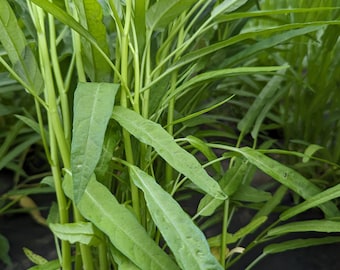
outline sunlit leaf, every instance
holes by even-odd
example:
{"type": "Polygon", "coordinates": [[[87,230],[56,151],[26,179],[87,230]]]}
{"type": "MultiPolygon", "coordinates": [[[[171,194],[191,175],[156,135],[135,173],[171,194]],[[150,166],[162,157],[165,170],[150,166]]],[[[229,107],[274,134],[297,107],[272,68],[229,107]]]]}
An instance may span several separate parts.
{"type": "Polygon", "coordinates": [[[71,243],[81,243],[87,245],[93,246],[97,246],[103,243],[103,239],[101,237],[101,233],[94,227],[92,223],[88,222],[79,222],[75,223],[65,223],[67,224],[50,223],[49,226],[53,233],[59,238],[67,241],[71,243]]]}
{"type": "Polygon", "coordinates": [[[79,83],[75,93],[74,102],[73,137],[71,148],[71,154],[72,170],[74,185],[74,198],[77,203],[79,201],[85,189],[88,182],[96,167],[101,155],[105,132],[110,119],[116,95],[119,85],[106,83],[79,83]]]}
{"type": "Polygon", "coordinates": [[[172,136],[158,124],[144,118],[133,111],[119,106],[116,106],[113,111],[112,117],[119,122],[119,124],[123,127],[140,141],[153,147],[161,157],[167,161],[170,165],[178,171],[186,176],[200,188],[214,197],[218,199],[224,199],[225,195],[216,181],[207,174],[200,164],[192,155],[176,144],[172,136]]]}
{"type": "MultiPolygon", "coordinates": [[[[130,210],[120,204],[107,188],[98,182],[97,182],[93,173],[85,191],[78,204],[78,208],[80,212],[86,219],[90,221],[109,238],[112,244],[125,256],[141,269],[146,270],[152,269],[159,270],[175,270],[179,269],[166,253],[153,241],[145,230],[140,224],[130,210]]],[[[67,173],[63,185],[64,190],[68,197],[73,198],[72,177],[67,173]]]]}

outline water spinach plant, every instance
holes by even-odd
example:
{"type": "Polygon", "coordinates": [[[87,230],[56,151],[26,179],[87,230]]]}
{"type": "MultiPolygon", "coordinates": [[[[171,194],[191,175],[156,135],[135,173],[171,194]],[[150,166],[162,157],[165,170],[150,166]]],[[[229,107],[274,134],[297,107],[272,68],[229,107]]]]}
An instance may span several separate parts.
{"type": "MultiPolygon", "coordinates": [[[[261,1],[243,0],[208,1],[204,0],[145,1],[91,0],[87,1],[75,0],[55,1],[37,0],[17,1],[0,0],[0,39],[2,46],[0,62],[10,76],[19,82],[34,102],[32,106],[34,112],[17,115],[18,119],[38,133],[52,174],[41,181],[41,185],[48,185],[55,190],[57,202],[51,209],[47,222],[56,239],[58,259],[48,262],[35,254],[27,253],[36,264],[32,269],[227,269],[237,262],[246,252],[257,245],[290,232],[306,231],[339,232],[339,209],[332,200],[339,196],[340,187],[336,186],[323,190],[295,170],[275,160],[269,154],[281,154],[283,150],[270,149],[272,142],[261,139],[265,120],[271,119],[269,112],[282,96],[281,87],[290,77],[287,73],[295,70],[280,54],[280,48],[298,38],[326,32],[325,27],[340,25],[337,19],[296,22],[280,22],[276,25],[253,27],[249,23],[259,17],[273,19],[276,15],[313,14],[337,10],[332,6],[308,8],[300,7],[261,10],[261,1]],[[256,209],[256,215],[243,226],[231,233],[229,226],[238,210],[244,207],[256,209]],[[280,224],[300,213],[317,206],[324,213],[325,219],[280,224]],[[271,188],[252,185],[257,169],[273,178],[271,188]],[[252,106],[243,107],[241,97],[247,100],[253,96],[246,91],[248,85],[261,90],[252,106]],[[296,205],[288,209],[280,204],[287,193],[295,193],[300,199],[296,205]],[[236,117],[215,113],[239,105],[246,114],[236,117]],[[199,200],[192,214],[182,205],[198,196],[199,200]],[[261,62],[261,55],[269,50],[271,54],[270,66],[261,62]],[[282,211],[274,222],[266,223],[267,217],[274,211],[282,211]],[[244,242],[245,237],[257,231],[251,243],[244,242]],[[211,234],[206,233],[213,227],[218,228],[211,234]]],[[[259,260],[269,254],[306,246],[338,242],[339,237],[297,240],[267,245],[258,259],[249,265],[249,269],[259,260]]],[[[284,151],[288,154],[311,160],[310,154],[284,151]]]]}

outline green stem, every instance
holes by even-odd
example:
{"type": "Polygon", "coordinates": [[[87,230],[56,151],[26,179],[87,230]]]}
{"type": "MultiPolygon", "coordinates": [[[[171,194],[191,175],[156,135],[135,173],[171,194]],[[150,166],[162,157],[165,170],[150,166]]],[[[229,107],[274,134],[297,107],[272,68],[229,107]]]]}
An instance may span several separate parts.
{"type": "Polygon", "coordinates": [[[224,205],[223,221],[222,228],[221,242],[220,251],[220,262],[223,268],[224,270],[225,268],[225,257],[226,251],[227,233],[228,220],[229,208],[229,201],[230,200],[226,199],[224,205]]]}
{"type": "MultiPolygon", "coordinates": [[[[128,100],[127,93],[129,93],[129,90],[127,86],[124,82],[128,82],[128,65],[129,65],[128,61],[129,50],[128,52],[129,46],[129,32],[132,13],[132,5],[131,0],[126,0],[126,16],[124,30],[122,34],[121,43],[121,72],[122,84],[120,104],[123,107],[128,107],[128,100]]],[[[138,188],[134,184],[132,180],[130,180],[131,193],[132,199],[132,206],[138,220],[141,221],[140,209],[139,200],[139,193],[138,188]]],[[[126,159],[130,164],[134,164],[134,160],[130,135],[124,128],[123,130],[123,134],[125,151],[126,159]]]]}
{"type": "MultiPolygon", "coordinates": [[[[44,93],[48,108],[47,112],[48,116],[48,121],[51,155],[51,168],[55,186],[61,224],[68,222],[68,217],[67,202],[62,187],[62,179],[60,171],[59,158],[59,152],[61,155],[65,166],[70,167],[69,156],[70,151],[65,139],[58,112],[57,104],[53,82],[53,79],[47,45],[46,36],[44,17],[45,15],[42,9],[32,4],[31,9],[38,35],[38,44],[40,56],[41,69],[45,84],[44,93]]],[[[71,251],[69,241],[61,241],[62,251],[62,268],[66,270],[71,269],[71,251]]]]}

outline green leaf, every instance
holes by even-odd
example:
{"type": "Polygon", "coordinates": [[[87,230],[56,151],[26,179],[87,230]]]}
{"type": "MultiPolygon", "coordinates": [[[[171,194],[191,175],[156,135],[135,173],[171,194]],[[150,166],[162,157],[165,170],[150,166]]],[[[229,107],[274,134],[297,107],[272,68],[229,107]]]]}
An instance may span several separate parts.
{"type": "Polygon", "coordinates": [[[286,71],[285,68],[281,70],[277,71],[276,75],[272,77],[272,78],[261,91],[257,96],[255,100],[252,104],[248,109],[246,114],[238,123],[237,127],[242,133],[244,135],[249,132],[253,125],[252,136],[254,138],[256,138],[259,130],[263,120],[268,114],[268,112],[280,96],[282,92],[281,89],[280,84],[284,77],[283,77],[286,71]]]}
{"type": "Polygon", "coordinates": [[[296,215],[313,207],[314,207],[318,206],[326,202],[340,197],[340,184],[337,185],[328,189],[309,198],[305,201],[294,207],[290,208],[282,213],[280,216],[280,220],[286,220],[296,215]]]}
{"type": "Polygon", "coordinates": [[[10,246],[8,241],[1,233],[0,236],[0,260],[6,264],[7,265],[11,265],[12,263],[8,253],[9,253],[10,246]]]}
{"type": "MultiPolygon", "coordinates": [[[[242,154],[246,159],[268,175],[269,175],[279,182],[295,192],[305,199],[309,198],[316,194],[320,193],[321,191],[318,187],[309,181],[300,174],[294,170],[268,157],[256,150],[252,149],[248,147],[237,149],[236,147],[234,150],[242,154]]],[[[332,202],[328,202],[319,206],[323,211],[327,217],[333,217],[339,215],[339,212],[336,206],[332,202]]]]}
{"type": "Polygon", "coordinates": [[[68,241],[72,244],[77,243],[81,243],[87,245],[93,246],[97,246],[103,243],[103,240],[100,235],[101,233],[94,227],[92,223],[86,222],[78,222],[76,223],[65,223],[67,224],[50,223],[49,226],[52,231],[59,239],[68,241]]]}
{"type": "Polygon", "coordinates": [[[313,154],[319,150],[325,148],[319,145],[314,144],[310,144],[306,149],[304,153],[305,156],[303,157],[302,162],[305,163],[309,162],[311,156],[312,158],[313,154]]]}
{"type": "Polygon", "coordinates": [[[268,200],[272,197],[270,192],[266,192],[264,191],[251,186],[247,185],[246,186],[242,185],[232,197],[233,200],[235,200],[247,202],[252,202],[254,203],[259,202],[263,202],[268,200]]]}
{"type": "Polygon", "coordinates": [[[213,17],[215,17],[219,15],[224,13],[228,13],[233,11],[237,9],[247,2],[249,0],[224,0],[223,2],[218,5],[212,10],[211,15],[213,17]]]}
{"type": "MultiPolygon", "coordinates": [[[[195,51],[192,51],[180,58],[180,60],[173,66],[166,71],[160,78],[161,79],[166,76],[173,71],[185,65],[193,62],[198,59],[222,49],[237,43],[240,43],[248,39],[254,38],[258,38],[262,36],[269,36],[269,38],[265,40],[261,44],[257,45],[258,44],[252,45],[259,51],[273,47],[290,39],[294,37],[306,34],[321,29],[323,26],[319,24],[310,26],[309,27],[310,23],[301,23],[299,24],[292,24],[268,28],[263,30],[246,32],[247,33],[242,33],[226,40],[221,41],[195,51]],[[297,29],[296,31],[288,33],[285,31],[296,28],[303,28],[301,29],[297,29]],[[285,32],[275,35],[274,34],[278,32],[285,32]]],[[[241,55],[242,52],[238,55],[239,59],[231,57],[233,60],[233,62],[239,61],[241,59],[246,59],[251,55],[256,52],[256,50],[252,51],[252,47],[244,51],[244,55],[241,55]]],[[[223,64],[223,66],[229,66],[233,64],[227,58],[226,63],[223,64]]]]}
{"type": "Polygon", "coordinates": [[[154,30],[164,30],[169,24],[171,22],[176,18],[182,13],[189,9],[197,0],[174,0],[170,1],[166,0],[161,0],[156,2],[147,10],[146,17],[146,22],[149,29],[154,30]]]}
{"type": "Polygon", "coordinates": [[[272,72],[288,68],[289,66],[286,65],[282,66],[275,66],[253,67],[240,67],[234,68],[222,69],[211,71],[206,72],[195,76],[191,79],[187,81],[177,88],[175,90],[173,94],[169,96],[165,103],[167,103],[169,99],[175,96],[179,97],[188,92],[190,89],[198,84],[214,81],[220,78],[224,78],[228,76],[234,76],[246,74],[255,74],[267,72],[272,72]]]}
{"type": "Polygon", "coordinates": [[[29,249],[24,247],[23,250],[28,259],[32,262],[38,265],[43,265],[47,263],[48,261],[46,259],[39,255],[34,253],[34,252],[29,249]]]}
{"type": "MultiPolygon", "coordinates": [[[[266,38],[261,40],[254,44],[248,47],[236,54],[230,57],[223,62],[223,66],[231,66],[236,64],[243,60],[249,59],[252,56],[257,53],[262,52],[267,49],[272,48],[277,45],[285,42],[295,37],[302,36],[309,33],[316,31],[322,28],[324,26],[316,25],[302,27],[305,25],[301,24],[302,28],[290,30],[289,28],[294,28],[299,25],[293,24],[287,24],[289,25],[278,26],[277,30],[285,32],[274,35],[270,35],[266,38]]],[[[269,35],[278,31],[272,31],[277,28],[275,27],[264,30],[260,30],[261,34],[266,34],[267,30],[269,35]]],[[[250,35],[256,33],[258,31],[255,31],[248,33],[250,35]]],[[[248,37],[251,38],[257,38],[255,37],[248,37]]]]}
{"type": "Polygon", "coordinates": [[[17,145],[6,154],[4,156],[0,157],[0,170],[7,166],[9,162],[10,162],[19,155],[21,154],[33,144],[39,141],[40,140],[40,136],[38,135],[34,135],[34,134],[31,136],[25,141],[17,145]]]}
{"type": "MultiPolygon", "coordinates": [[[[217,159],[217,157],[210,147],[208,147],[205,142],[193,136],[190,135],[185,138],[191,145],[197,149],[207,158],[209,162],[213,161],[217,159]]],[[[215,162],[215,163],[212,164],[212,166],[218,174],[219,173],[220,173],[222,169],[220,163],[215,162]]]]}
{"type": "Polygon", "coordinates": [[[118,270],[140,270],[140,268],[138,267],[114,247],[113,245],[110,245],[110,251],[112,256],[114,260],[118,265],[118,270]]]}
{"type": "MultiPolygon", "coordinates": [[[[245,226],[241,228],[236,232],[233,234],[227,233],[227,237],[226,242],[227,244],[231,244],[236,242],[240,239],[252,233],[253,232],[267,220],[267,217],[263,216],[253,220],[245,226]]],[[[210,238],[208,240],[209,245],[214,247],[222,245],[221,244],[221,234],[218,235],[210,238]]]]}
{"type": "MultiPolygon", "coordinates": [[[[92,223],[109,238],[111,242],[117,249],[142,270],[147,270],[151,269],[156,270],[175,270],[179,269],[175,263],[170,258],[150,237],[131,212],[127,208],[120,204],[105,186],[96,181],[94,173],[93,174],[78,204],[78,209],[83,216],[92,223]]],[[[72,178],[69,174],[66,174],[64,179],[63,186],[66,195],[72,199],[73,195],[72,178]]]]}
{"type": "MultiPolygon", "coordinates": [[[[106,28],[103,22],[103,11],[101,6],[97,0],[76,0],[75,3],[77,7],[79,14],[80,22],[88,31],[94,38],[99,46],[105,54],[109,55],[109,50],[107,41],[107,37],[106,28]]],[[[109,82],[111,73],[110,67],[101,54],[88,40],[82,38],[83,52],[85,58],[84,65],[86,71],[92,82],[109,82]]]]}
{"type": "Polygon", "coordinates": [[[105,132],[110,119],[116,95],[119,85],[106,83],[79,83],[75,92],[74,103],[74,108],[73,131],[71,149],[71,159],[72,173],[74,184],[74,199],[77,204],[85,190],[87,184],[96,167],[101,155],[105,132]]]}
{"type": "Polygon", "coordinates": [[[28,86],[36,95],[40,94],[43,88],[43,80],[39,70],[39,67],[36,60],[34,55],[25,37],[23,32],[18,24],[16,17],[8,1],[6,0],[0,0],[0,41],[6,51],[11,62],[14,70],[19,76],[28,86]]]}
{"type": "Polygon", "coordinates": [[[46,262],[45,264],[33,266],[28,269],[29,270],[56,270],[60,269],[60,262],[57,258],[57,260],[54,260],[46,262]]]}
{"type": "Polygon", "coordinates": [[[294,249],[307,247],[320,245],[338,243],[340,242],[340,237],[338,236],[328,236],[330,237],[315,238],[303,239],[299,239],[291,240],[275,244],[271,244],[265,247],[263,251],[266,255],[268,254],[272,254],[279,253],[294,249]]]}
{"type": "MultiPolygon", "coordinates": [[[[37,133],[40,134],[41,134],[39,124],[37,122],[30,118],[22,115],[14,115],[23,122],[33,130],[37,133]]],[[[45,131],[45,135],[47,132],[48,131],[45,131]]]]}
{"type": "Polygon", "coordinates": [[[199,228],[195,225],[191,219],[183,210],[177,202],[164,190],[159,186],[153,178],[137,167],[133,165],[129,166],[130,175],[136,185],[143,191],[149,211],[153,219],[163,236],[167,244],[174,254],[177,261],[182,269],[222,269],[222,267],[211,253],[207,242],[204,235],[199,228]]]}
{"type": "Polygon", "coordinates": [[[306,221],[293,222],[280,226],[276,227],[268,231],[267,235],[270,236],[276,236],[288,233],[299,232],[312,232],[310,231],[319,232],[323,232],[327,233],[340,232],[340,222],[336,221],[324,220],[308,220],[306,221]]]}
{"type": "Polygon", "coordinates": [[[152,146],[160,156],[170,164],[174,168],[188,178],[205,192],[218,199],[225,199],[225,195],[216,181],[207,174],[200,164],[192,155],[176,144],[172,136],[168,133],[158,124],[144,118],[133,111],[119,106],[116,106],[113,111],[112,117],[124,128],[130,133],[143,143],[152,146]]]}
{"type": "MultiPolygon", "coordinates": [[[[239,159],[236,159],[234,165],[230,168],[227,171],[222,178],[219,183],[223,191],[229,196],[233,195],[237,190],[241,184],[246,172],[248,166],[247,162],[243,162],[239,159]]],[[[215,211],[220,205],[224,202],[220,200],[217,200],[208,194],[200,200],[197,211],[197,215],[208,216],[212,215],[215,211]]]]}

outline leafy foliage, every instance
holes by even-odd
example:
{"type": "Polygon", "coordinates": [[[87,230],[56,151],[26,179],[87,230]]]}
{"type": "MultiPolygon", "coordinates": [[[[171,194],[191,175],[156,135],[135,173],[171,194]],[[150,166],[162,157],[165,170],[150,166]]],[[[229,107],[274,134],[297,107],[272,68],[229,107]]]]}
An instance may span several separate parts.
{"type": "MultiPolygon", "coordinates": [[[[299,2],[292,5],[287,2],[240,0],[203,1],[157,1],[131,0],[83,1],[77,0],[61,1],[30,0],[26,2],[0,0],[1,78],[5,78],[0,86],[0,121],[2,145],[0,149],[0,167],[20,171],[16,158],[34,145],[41,144],[50,167],[50,177],[41,182],[48,183],[57,195],[57,209],[52,208],[48,221],[51,230],[60,241],[59,261],[48,262],[37,254],[27,253],[38,266],[31,268],[48,267],[104,269],[227,269],[257,244],[266,242],[287,233],[312,231],[337,232],[339,211],[337,203],[340,148],[338,137],[338,94],[335,90],[339,83],[338,52],[339,9],[334,1],[299,2]],[[235,232],[230,233],[231,223],[242,208],[257,210],[253,218],[235,232]],[[289,219],[310,208],[321,208],[325,219],[293,222],[289,219]],[[185,210],[185,196],[191,200],[200,196],[197,209],[185,210]],[[18,109],[28,94],[32,98],[27,110],[18,109]],[[259,170],[270,178],[263,183],[255,181],[259,170]],[[270,224],[265,223],[273,212],[279,212],[279,217],[270,224]],[[288,207],[282,200],[290,194],[295,198],[288,207]],[[13,105],[14,93],[20,90],[23,97],[13,105]],[[244,247],[239,246],[246,236],[254,240],[244,247]],[[81,260],[71,254],[73,245],[79,252],[81,260]],[[208,237],[208,233],[216,224],[220,229],[208,237]]],[[[298,239],[277,244],[268,244],[249,269],[265,256],[290,249],[339,241],[337,237],[330,236],[301,243],[298,239]]],[[[1,235],[4,250],[0,258],[9,264],[7,240],[1,235]]],[[[25,194],[44,191],[40,186],[34,190],[19,191],[25,194]]]]}

